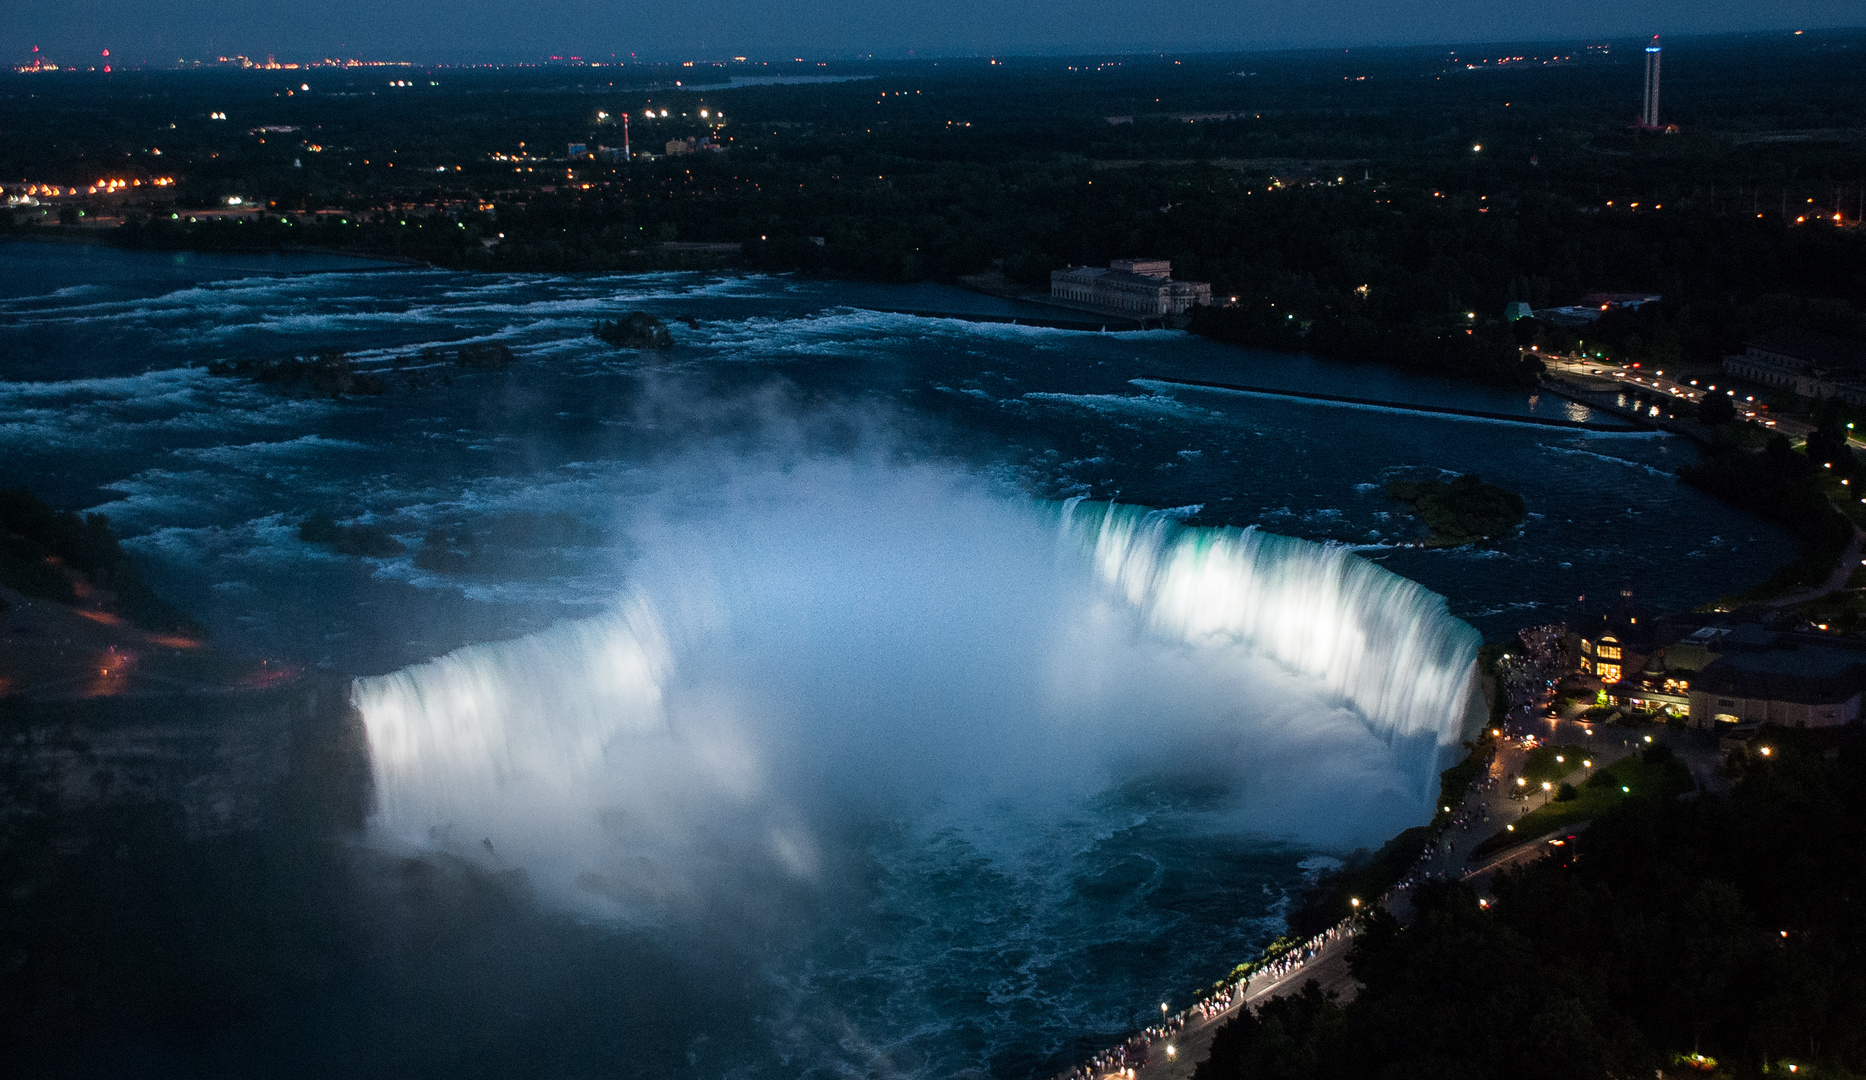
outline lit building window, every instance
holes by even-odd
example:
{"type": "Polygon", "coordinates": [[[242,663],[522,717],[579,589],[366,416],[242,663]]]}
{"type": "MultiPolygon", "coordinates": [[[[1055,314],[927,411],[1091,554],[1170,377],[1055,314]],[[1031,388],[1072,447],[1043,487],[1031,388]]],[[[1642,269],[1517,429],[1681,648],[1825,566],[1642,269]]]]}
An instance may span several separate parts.
{"type": "Polygon", "coordinates": [[[1621,667],[1617,664],[1599,664],[1597,671],[1600,680],[1605,683],[1618,682],[1621,677],[1621,667]]]}

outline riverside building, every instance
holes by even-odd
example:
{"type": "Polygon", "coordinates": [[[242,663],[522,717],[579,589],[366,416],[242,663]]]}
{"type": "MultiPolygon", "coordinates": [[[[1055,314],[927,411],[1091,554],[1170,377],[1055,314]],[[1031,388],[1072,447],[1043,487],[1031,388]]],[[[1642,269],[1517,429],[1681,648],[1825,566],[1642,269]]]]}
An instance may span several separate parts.
{"type": "Polygon", "coordinates": [[[1107,267],[1072,267],[1051,273],[1051,298],[1139,318],[1154,318],[1183,315],[1196,306],[1205,306],[1211,303],[1210,283],[1172,280],[1170,260],[1134,259],[1117,259],[1107,267]]]}
{"type": "Polygon", "coordinates": [[[1807,399],[1838,398],[1851,405],[1866,405],[1866,349],[1852,342],[1816,332],[1785,327],[1748,342],[1745,354],[1725,356],[1722,365],[1726,374],[1754,383],[1790,390],[1807,399]]]}
{"type": "Polygon", "coordinates": [[[1722,731],[1765,724],[1822,729],[1860,722],[1863,699],[1866,695],[1866,647],[1826,635],[1778,631],[1752,623],[1733,626],[1704,626],[1644,656],[1634,654],[1610,633],[1592,643],[1593,669],[1612,703],[1632,711],[1681,717],[1694,727],[1722,731]]]}

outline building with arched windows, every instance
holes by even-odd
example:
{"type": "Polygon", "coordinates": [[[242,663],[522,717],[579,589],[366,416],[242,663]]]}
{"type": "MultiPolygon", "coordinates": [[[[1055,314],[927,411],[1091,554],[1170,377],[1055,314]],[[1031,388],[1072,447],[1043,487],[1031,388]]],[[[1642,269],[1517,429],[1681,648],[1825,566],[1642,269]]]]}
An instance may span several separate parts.
{"type": "Polygon", "coordinates": [[[1051,273],[1051,299],[1137,318],[1158,318],[1183,315],[1193,307],[1211,304],[1211,287],[1208,282],[1172,281],[1170,260],[1125,259],[1112,261],[1108,267],[1072,267],[1051,273]]]}

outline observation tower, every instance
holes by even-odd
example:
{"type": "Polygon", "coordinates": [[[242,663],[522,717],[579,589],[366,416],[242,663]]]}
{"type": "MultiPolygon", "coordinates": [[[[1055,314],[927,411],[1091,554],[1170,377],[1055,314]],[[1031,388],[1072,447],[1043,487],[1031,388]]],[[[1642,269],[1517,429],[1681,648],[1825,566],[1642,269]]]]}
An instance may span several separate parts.
{"type": "Polygon", "coordinates": [[[1661,59],[1661,49],[1659,36],[1655,34],[1645,50],[1646,60],[1644,94],[1641,114],[1635,126],[1638,130],[1660,131],[1669,133],[1677,130],[1675,125],[1661,125],[1659,118],[1661,59]]]}

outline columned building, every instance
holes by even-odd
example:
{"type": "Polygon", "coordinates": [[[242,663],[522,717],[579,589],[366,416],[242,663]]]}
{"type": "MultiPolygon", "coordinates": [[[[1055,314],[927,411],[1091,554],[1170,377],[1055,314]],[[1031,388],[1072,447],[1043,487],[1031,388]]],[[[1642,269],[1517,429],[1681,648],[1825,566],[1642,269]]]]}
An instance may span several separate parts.
{"type": "Polygon", "coordinates": [[[1211,287],[1208,282],[1172,281],[1170,260],[1125,259],[1112,261],[1108,268],[1076,267],[1051,272],[1051,298],[1140,318],[1154,318],[1184,314],[1194,306],[1205,306],[1211,304],[1211,287]]]}

